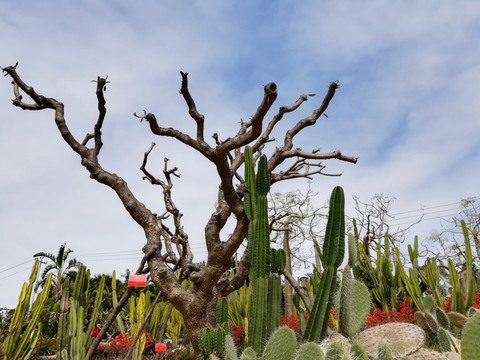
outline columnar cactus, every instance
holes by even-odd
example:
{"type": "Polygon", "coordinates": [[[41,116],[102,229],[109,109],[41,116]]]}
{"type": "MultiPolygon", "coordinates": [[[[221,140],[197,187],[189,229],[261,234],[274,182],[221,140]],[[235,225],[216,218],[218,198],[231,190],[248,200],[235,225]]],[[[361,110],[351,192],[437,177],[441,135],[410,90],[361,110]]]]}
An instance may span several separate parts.
{"type": "MultiPolygon", "coordinates": [[[[116,288],[116,273],[114,269],[112,276],[112,281],[111,285],[112,293],[112,302],[113,308],[116,308],[118,304],[118,300],[116,288]]],[[[117,326],[117,327],[120,332],[120,333],[124,334],[126,333],[123,322],[120,316],[117,316],[115,319],[117,326]]],[[[158,317],[159,316],[155,317],[158,318],[158,317]]]]}
{"type": "MultiPolygon", "coordinates": [[[[268,210],[267,197],[270,187],[270,176],[268,170],[268,165],[266,155],[262,156],[259,161],[257,175],[255,173],[253,155],[252,151],[250,147],[246,147],[244,152],[245,164],[245,191],[244,202],[246,214],[250,222],[248,233],[248,250],[250,262],[250,277],[253,291],[249,309],[248,324],[248,340],[249,344],[256,352],[260,352],[268,337],[272,327],[269,323],[274,317],[273,313],[268,314],[268,295],[269,279],[271,268],[271,252],[269,234],[268,210]]],[[[280,314],[275,314],[275,316],[280,316],[280,314]]]]}
{"type": "Polygon", "coordinates": [[[344,205],[345,202],[343,189],[338,186],[333,189],[330,199],[329,213],[323,246],[322,259],[324,270],[321,277],[320,286],[315,296],[314,304],[305,330],[304,337],[305,340],[318,342],[326,336],[330,312],[333,304],[336,282],[336,271],[343,261],[345,249],[345,228],[344,205]]]}

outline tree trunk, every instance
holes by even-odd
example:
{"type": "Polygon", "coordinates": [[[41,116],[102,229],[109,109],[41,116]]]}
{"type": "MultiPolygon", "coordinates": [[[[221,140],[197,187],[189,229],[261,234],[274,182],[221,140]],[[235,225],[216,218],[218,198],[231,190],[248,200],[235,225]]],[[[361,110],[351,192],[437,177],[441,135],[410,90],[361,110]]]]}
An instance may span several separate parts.
{"type": "Polygon", "coordinates": [[[200,330],[206,327],[217,328],[216,313],[217,297],[212,295],[207,297],[200,293],[187,307],[182,313],[187,330],[188,338],[192,343],[195,350],[198,351],[198,335],[200,330]]]}
{"type": "MultiPolygon", "coordinates": [[[[291,285],[288,281],[285,281],[284,292],[285,290],[285,319],[288,320],[290,316],[294,313],[293,294],[293,289],[291,285]]],[[[284,232],[283,244],[283,248],[286,256],[286,263],[285,268],[292,274],[291,257],[291,253],[289,243],[289,229],[284,232]]]]}

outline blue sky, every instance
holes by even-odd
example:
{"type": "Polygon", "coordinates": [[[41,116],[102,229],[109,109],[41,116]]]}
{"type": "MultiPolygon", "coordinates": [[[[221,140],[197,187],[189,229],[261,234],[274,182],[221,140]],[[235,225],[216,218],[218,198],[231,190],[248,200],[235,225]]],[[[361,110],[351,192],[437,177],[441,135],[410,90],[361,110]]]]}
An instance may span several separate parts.
{"type": "MultiPolygon", "coordinates": [[[[237,131],[239,121],[254,113],[263,96],[262,84],[276,81],[279,95],[269,116],[280,106],[292,104],[300,94],[317,93],[296,112],[285,117],[277,133],[278,140],[294,121],[311,113],[322,100],[330,82],[338,80],[341,86],[326,113],[312,129],[299,136],[296,145],[307,150],[320,147],[325,152],[341,149],[344,154],[360,157],[356,165],[331,161],[326,162],[328,172],[344,174],[340,177],[317,177],[311,185],[318,193],[318,205],[324,205],[334,185],[342,185],[347,195],[347,212],[352,210],[354,194],[367,202],[375,193],[384,193],[397,198],[391,212],[396,213],[458,202],[461,198],[478,197],[480,122],[480,3],[473,1],[372,1],[367,3],[351,1],[285,1],[281,3],[248,1],[134,2],[129,1],[29,2],[28,6],[15,2],[3,2],[0,20],[1,67],[19,62],[18,70],[25,80],[44,96],[53,97],[65,103],[67,124],[80,140],[92,129],[97,115],[93,79],[108,74],[110,82],[106,91],[107,111],[101,160],[103,167],[124,177],[140,199],[151,209],[161,213],[161,192],[141,180],[140,166],[143,155],[153,141],[158,142],[150,163],[161,171],[165,155],[180,171],[182,178],[175,183],[174,194],[199,261],[206,254],[201,240],[205,222],[214,207],[217,180],[208,161],[170,139],[160,140],[131,114],[145,110],[155,113],[161,124],[190,132],[194,129],[180,93],[180,70],[189,72],[190,89],[199,109],[206,117],[206,134],[217,132],[224,139],[237,131]]],[[[56,252],[65,241],[78,259],[84,261],[94,273],[137,268],[144,242],[142,230],[131,220],[111,190],[91,180],[75,154],[64,143],[55,127],[52,111],[26,112],[11,106],[12,91],[7,77],[0,82],[0,235],[0,306],[14,306],[22,282],[28,278],[31,262],[17,267],[38,251],[56,252]]],[[[422,239],[439,226],[438,221],[426,221],[411,229],[411,237],[417,233],[422,239]]],[[[281,184],[273,191],[287,191],[306,187],[305,180],[281,184]]]]}

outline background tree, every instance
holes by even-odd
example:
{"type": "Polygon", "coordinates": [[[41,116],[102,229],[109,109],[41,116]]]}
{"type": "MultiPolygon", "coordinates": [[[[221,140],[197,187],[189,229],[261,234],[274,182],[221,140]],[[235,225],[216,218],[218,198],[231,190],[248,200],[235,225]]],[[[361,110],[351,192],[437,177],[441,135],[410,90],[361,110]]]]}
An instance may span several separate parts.
{"type": "Polygon", "coordinates": [[[461,199],[458,214],[448,218],[446,217],[441,219],[442,228],[432,232],[429,238],[422,241],[423,249],[424,247],[423,255],[436,258],[441,271],[442,283],[448,283],[448,259],[452,259],[455,266],[460,272],[460,279],[462,283],[465,281],[466,267],[465,243],[461,225],[462,219],[465,223],[469,234],[474,241],[475,251],[472,251],[473,263],[473,273],[476,278],[478,286],[480,286],[480,204],[474,196],[466,199],[461,199]]]}
{"type": "Polygon", "coordinates": [[[54,285],[53,290],[54,297],[58,297],[61,293],[63,280],[67,277],[75,273],[78,268],[83,264],[75,259],[76,258],[71,259],[67,262],[68,257],[74,251],[66,247],[66,244],[62,244],[56,256],[52,254],[44,252],[39,252],[33,255],[34,258],[40,258],[41,263],[46,265],[41,274],[40,278],[35,286],[35,290],[39,287],[43,287],[49,273],[53,273],[52,280],[54,285]]]}
{"type": "Polygon", "coordinates": [[[377,248],[383,241],[386,234],[388,234],[390,244],[393,248],[397,247],[404,242],[407,232],[413,225],[417,224],[423,219],[423,215],[418,216],[408,227],[404,228],[397,226],[391,226],[391,222],[396,220],[395,216],[391,215],[391,207],[395,200],[395,197],[392,197],[387,194],[376,194],[367,202],[362,202],[358,196],[353,197],[355,204],[355,215],[354,217],[356,221],[359,239],[363,241],[364,247],[368,257],[371,251],[376,252],[377,248]]]}
{"type": "MultiPolygon", "coordinates": [[[[271,213],[271,227],[272,231],[271,240],[284,250],[286,255],[286,264],[284,272],[288,280],[293,273],[294,269],[299,270],[303,267],[307,268],[315,261],[316,266],[320,269],[321,265],[314,248],[314,242],[321,243],[320,233],[326,225],[324,221],[328,217],[324,213],[323,208],[318,208],[313,198],[318,194],[312,192],[309,186],[305,192],[298,190],[285,193],[274,193],[272,197],[269,209],[271,213]]],[[[293,292],[293,286],[289,281],[285,281],[284,289],[285,299],[285,318],[288,319],[294,313],[293,292]]]]}
{"type": "MultiPolygon", "coordinates": [[[[266,83],[262,101],[249,121],[241,121],[238,131],[222,141],[217,134],[213,134],[214,144],[208,143],[205,138],[204,127],[205,117],[198,110],[188,87],[188,73],[181,72],[182,79],[180,92],[188,106],[188,112],[195,124],[193,136],[171,127],[161,127],[154,114],[145,112],[141,115],[134,115],[148,124],[152,133],[160,137],[170,137],[195,150],[213,164],[219,179],[219,189],[215,208],[204,229],[204,239],[208,253],[206,265],[195,263],[188,236],[182,225],[182,214],[175,204],[172,194],[173,178],[179,176],[178,169],[169,167],[166,158],[161,180],[147,169],[148,158],[155,144],[145,153],[141,169],[145,179],[151,183],[162,187],[165,211],[155,212],[147,208],[132,192],[123,178],[103,168],[98,158],[103,145],[102,128],[106,113],[104,91],[108,82],[106,78],[97,77],[96,92],[99,114],[93,130],[80,141],[71,133],[65,121],[64,106],[60,101],[39,94],[20,77],[14,65],[2,69],[13,80],[14,104],[24,110],[36,110],[53,109],[55,122],[61,135],[70,148],[80,156],[82,165],[88,170],[91,178],[109,187],[114,191],[129,214],[144,230],[146,243],[143,249],[148,266],[143,272],[150,273],[152,280],[173,305],[182,313],[188,330],[190,340],[197,346],[198,331],[205,326],[216,326],[216,308],[217,296],[225,296],[242,285],[248,273],[248,253],[244,253],[239,264],[240,268],[231,279],[223,275],[230,270],[231,259],[248,234],[248,223],[243,204],[244,181],[238,170],[244,163],[242,149],[247,145],[251,146],[255,157],[266,151],[265,146],[274,140],[272,132],[284,115],[296,110],[307,101],[308,95],[301,95],[291,106],[281,106],[269,121],[264,124],[265,118],[277,96],[277,87],[275,83],[266,83]],[[222,240],[221,232],[230,218],[234,222],[233,231],[222,240]],[[190,289],[183,289],[180,281],[187,277],[194,283],[190,289]],[[25,93],[30,102],[25,101],[21,92],[25,93]]],[[[303,130],[314,125],[327,108],[339,86],[337,82],[332,81],[322,102],[310,115],[294,123],[268,157],[268,169],[272,186],[281,181],[323,174],[323,160],[332,158],[356,164],[357,158],[343,155],[339,150],[324,154],[317,149],[306,151],[294,146],[294,139],[303,130]]]]}

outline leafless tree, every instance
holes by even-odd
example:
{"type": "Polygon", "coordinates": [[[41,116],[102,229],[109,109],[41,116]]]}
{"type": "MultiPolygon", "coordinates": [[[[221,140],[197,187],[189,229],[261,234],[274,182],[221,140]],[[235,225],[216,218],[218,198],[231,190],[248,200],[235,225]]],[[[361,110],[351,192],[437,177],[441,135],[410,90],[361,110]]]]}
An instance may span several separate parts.
{"type": "Polygon", "coordinates": [[[448,270],[447,261],[451,258],[455,266],[460,272],[460,279],[463,283],[466,272],[466,263],[465,242],[462,230],[461,221],[465,222],[470,238],[474,240],[471,246],[475,246],[475,252],[472,251],[474,274],[477,280],[478,286],[480,286],[480,204],[475,197],[461,199],[458,214],[450,218],[441,218],[442,229],[431,233],[429,238],[423,240],[422,243],[424,249],[423,255],[436,258],[440,268],[443,270],[445,279],[443,283],[448,283],[446,272],[448,270]]]}
{"type": "Polygon", "coordinates": [[[285,317],[288,318],[293,312],[293,288],[299,288],[299,284],[293,281],[293,269],[298,269],[303,266],[308,267],[317,257],[314,248],[314,241],[321,244],[320,235],[320,231],[324,229],[328,210],[317,206],[314,201],[315,193],[314,194],[309,186],[305,191],[298,190],[285,193],[274,193],[271,197],[269,208],[271,215],[271,241],[282,247],[286,255],[286,264],[284,272],[286,279],[284,293],[285,291],[285,317]]]}
{"type": "Polygon", "coordinates": [[[408,227],[402,229],[398,226],[393,226],[390,224],[396,220],[395,216],[391,215],[390,209],[396,198],[385,194],[375,194],[368,203],[363,202],[356,196],[353,197],[355,202],[355,216],[359,237],[363,242],[368,256],[370,256],[370,251],[377,251],[377,246],[381,245],[383,239],[387,233],[392,247],[397,246],[404,241],[408,230],[414,225],[419,223],[423,219],[423,214],[416,217],[408,227]]]}
{"type": "MultiPolygon", "coordinates": [[[[173,177],[179,176],[176,168],[169,168],[166,160],[161,180],[147,169],[147,160],[155,144],[146,151],[141,168],[145,178],[153,184],[162,186],[165,211],[160,216],[146,207],[132,192],[123,178],[103,168],[99,161],[99,154],[102,148],[102,128],[106,113],[104,92],[108,79],[99,77],[96,82],[96,94],[98,102],[98,116],[92,133],[86,134],[83,140],[76,139],[67,126],[64,115],[64,106],[60,101],[40,94],[17,74],[16,65],[3,68],[3,72],[12,79],[14,96],[13,105],[25,110],[53,109],[55,123],[61,135],[70,148],[81,157],[81,163],[89,172],[91,178],[111,188],[116,194],[129,214],[144,230],[146,243],[142,250],[149,255],[145,272],[149,272],[154,283],[175,307],[183,314],[189,337],[193,344],[197,346],[198,332],[203,327],[216,325],[215,308],[218,296],[225,296],[242,285],[248,273],[248,253],[243,253],[236,276],[228,278],[232,257],[246,238],[248,231],[248,223],[242,200],[244,190],[243,179],[239,172],[244,160],[242,150],[247,145],[251,146],[255,156],[259,156],[267,143],[273,141],[272,132],[284,115],[297,109],[308,100],[308,95],[301,95],[291,106],[281,106],[268,122],[264,119],[278,95],[276,83],[266,83],[262,101],[249,121],[242,121],[237,132],[225,140],[220,140],[217,134],[213,135],[213,145],[206,141],[204,131],[205,117],[198,110],[189,90],[187,73],[181,72],[181,93],[187,105],[189,114],[196,126],[192,136],[173,128],[161,127],[153,113],[146,113],[136,116],[148,124],[152,133],[161,137],[170,137],[195,150],[214,164],[219,181],[217,204],[204,229],[204,238],[208,253],[206,265],[195,264],[188,237],[182,226],[182,215],[172,197],[173,177]],[[223,240],[220,234],[232,214],[234,223],[234,231],[223,240]],[[191,290],[184,290],[177,277],[179,271],[182,278],[189,278],[194,284],[191,290]],[[168,215],[174,224],[167,226],[166,219],[168,215]]],[[[327,108],[339,86],[337,82],[332,81],[321,104],[309,116],[295,122],[268,158],[268,167],[272,184],[293,178],[309,178],[318,174],[325,174],[322,160],[335,159],[356,164],[357,158],[343,155],[339,150],[324,154],[318,149],[307,151],[294,147],[294,138],[303,130],[314,125],[327,108]]]]}

